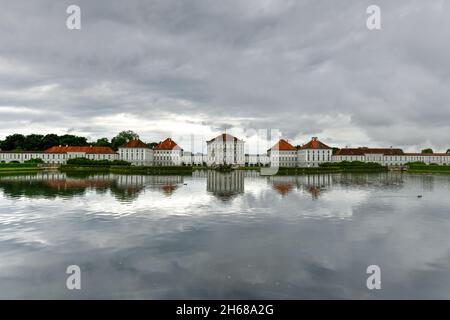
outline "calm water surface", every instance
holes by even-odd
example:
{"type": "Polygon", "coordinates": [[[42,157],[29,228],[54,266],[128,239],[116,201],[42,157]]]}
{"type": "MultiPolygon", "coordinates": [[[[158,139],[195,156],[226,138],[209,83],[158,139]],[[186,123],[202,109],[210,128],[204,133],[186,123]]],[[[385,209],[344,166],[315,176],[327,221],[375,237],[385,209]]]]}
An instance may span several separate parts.
{"type": "Polygon", "coordinates": [[[367,299],[390,298],[450,298],[450,175],[418,175],[387,173],[377,174],[259,177],[257,173],[236,171],[230,174],[211,172],[197,172],[193,176],[77,175],[73,176],[58,173],[12,176],[0,176],[0,298],[55,298],[196,299],[279,299],[340,298],[367,299]],[[80,266],[82,273],[82,290],[66,290],[66,267],[73,264],[80,266]],[[366,267],[373,264],[380,266],[382,274],[382,290],[368,290],[366,286],[366,267]]]}

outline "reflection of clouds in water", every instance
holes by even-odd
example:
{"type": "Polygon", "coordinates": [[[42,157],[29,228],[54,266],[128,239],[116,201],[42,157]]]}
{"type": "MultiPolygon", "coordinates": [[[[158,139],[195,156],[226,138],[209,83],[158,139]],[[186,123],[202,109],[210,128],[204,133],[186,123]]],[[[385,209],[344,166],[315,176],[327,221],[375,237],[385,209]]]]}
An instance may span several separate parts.
{"type": "MultiPolygon", "coordinates": [[[[309,186],[297,181],[295,189],[282,197],[265,178],[251,178],[245,181],[245,193],[225,204],[207,191],[205,179],[188,178],[169,198],[156,188],[147,186],[133,202],[118,202],[113,194],[88,190],[83,198],[0,199],[0,289],[0,297],[49,297],[74,297],[60,287],[65,281],[64,267],[72,263],[80,264],[89,280],[78,297],[191,298],[303,298],[449,297],[450,279],[446,271],[450,265],[450,252],[448,208],[448,177],[435,177],[433,193],[416,177],[405,176],[400,183],[385,183],[354,176],[351,180],[336,176],[315,201],[305,189],[309,186]],[[382,267],[383,289],[379,292],[369,292],[365,286],[365,268],[370,264],[378,264],[382,267]],[[419,200],[415,196],[418,192],[425,196],[419,200]]],[[[277,182],[289,181],[290,177],[277,177],[277,182]]]]}

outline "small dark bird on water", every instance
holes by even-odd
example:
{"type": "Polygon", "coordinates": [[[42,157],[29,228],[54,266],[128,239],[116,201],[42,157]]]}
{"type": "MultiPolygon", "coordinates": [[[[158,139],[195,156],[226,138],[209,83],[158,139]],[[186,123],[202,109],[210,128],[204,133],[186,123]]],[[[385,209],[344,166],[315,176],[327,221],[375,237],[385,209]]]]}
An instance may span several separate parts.
{"type": "Polygon", "coordinates": [[[419,195],[416,197],[421,198],[422,198],[422,195],[419,195]]]}

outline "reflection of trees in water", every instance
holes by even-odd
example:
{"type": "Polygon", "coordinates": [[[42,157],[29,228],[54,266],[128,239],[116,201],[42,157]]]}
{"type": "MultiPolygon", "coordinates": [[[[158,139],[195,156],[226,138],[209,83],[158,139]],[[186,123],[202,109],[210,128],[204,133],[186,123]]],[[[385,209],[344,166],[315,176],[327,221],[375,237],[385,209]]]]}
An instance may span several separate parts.
{"type": "Polygon", "coordinates": [[[224,201],[228,201],[234,198],[238,195],[244,193],[244,171],[240,170],[235,170],[227,173],[211,170],[207,171],[207,191],[210,192],[220,199],[224,201]]]}
{"type": "Polygon", "coordinates": [[[71,197],[85,194],[86,190],[94,190],[99,193],[106,193],[109,189],[116,199],[123,201],[128,201],[136,199],[143,191],[146,187],[159,190],[166,195],[171,195],[183,181],[183,177],[179,176],[153,176],[131,175],[91,174],[67,174],[54,171],[56,172],[50,172],[22,175],[18,175],[0,176],[0,189],[6,195],[12,197],[26,197],[31,198],[42,197],[46,198],[67,197],[71,197]]]}
{"type": "MultiPolygon", "coordinates": [[[[40,197],[48,198],[63,197],[71,197],[82,195],[88,190],[94,190],[99,193],[105,193],[109,190],[114,197],[121,201],[132,201],[139,197],[145,189],[156,190],[170,197],[184,182],[184,176],[117,175],[106,173],[101,174],[85,173],[72,173],[68,174],[55,171],[29,174],[13,175],[0,175],[0,188],[6,196],[15,197],[27,197],[31,198],[40,197]]],[[[384,172],[382,173],[374,173],[316,174],[292,176],[272,176],[266,178],[270,186],[282,196],[286,196],[294,190],[298,190],[309,193],[313,198],[317,198],[333,185],[370,187],[401,188],[405,177],[402,173],[384,172]]],[[[227,173],[209,170],[207,171],[199,171],[194,178],[207,178],[207,190],[220,199],[226,201],[234,198],[240,194],[244,193],[244,179],[261,179],[256,172],[237,170],[227,173]]],[[[432,190],[436,176],[428,175],[406,175],[407,179],[416,184],[421,185],[427,190],[432,190]]]]}
{"type": "Polygon", "coordinates": [[[72,197],[85,194],[86,187],[78,185],[73,185],[70,187],[65,186],[61,181],[63,174],[56,173],[54,174],[36,174],[13,176],[4,176],[0,177],[0,188],[6,196],[17,198],[21,197],[34,198],[41,198],[72,197]],[[49,182],[54,182],[53,184],[49,182]]]}

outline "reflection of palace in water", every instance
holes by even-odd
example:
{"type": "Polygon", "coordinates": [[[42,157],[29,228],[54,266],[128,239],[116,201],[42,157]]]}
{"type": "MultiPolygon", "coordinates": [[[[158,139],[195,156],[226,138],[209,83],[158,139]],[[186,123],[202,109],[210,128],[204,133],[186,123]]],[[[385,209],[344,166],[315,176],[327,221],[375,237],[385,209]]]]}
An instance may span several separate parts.
{"type": "Polygon", "coordinates": [[[244,193],[244,171],[240,170],[235,170],[227,173],[216,171],[211,170],[206,172],[207,178],[207,191],[212,193],[219,198],[223,200],[228,200],[240,194],[244,193]]]}
{"type": "Polygon", "coordinates": [[[140,175],[112,175],[114,178],[118,187],[127,188],[142,188],[147,187],[151,189],[156,189],[162,191],[164,194],[169,195],[173,193],[179,186],[183,184],[184,180],[184,176],[162,176],[140,175]]]}
{"type": "Polygon", "coordinates": [[[294,190],[299,190],[310,193],[313,198],[318,198],[320,194],[333,185],[333,176],[329,174],[308,174],[310,175],[286,176],[272,176],[267,178],[269,183],[272,187],[275,190],[283,196],[285,196],[289,193],[294,190]]]}
{"type": "Polygon", "coordinates": [[[283,196],[285,196],[294,190],[297,190],[309,193],[313,199],[317,199],[322,194],[335,185],[347,186],[346,185],[366,187],[371,186],[379,186],[395,188],[401,186],[403,182],[403,177],[401,174],[389,172],[382,173],[352,174],[312,174],[293,176],[272,176],[267,178],[269,184],[275,190],[283,196]]]}
{"type": "MultiPolygon", "coordinates": [[[[88,190],[94,190],[99,193],[110,191],[118,200],[129,201],[137,198],[147,190],[152,190],[160,192],[167,196],[171,195],[184,185],[185,176],[131,175],[109,174],[110,173],[98,174],[74,173],[68,174],[55,171],[47,171],[34,174],[14,175],[0,175],[0,190],[6,195],[12,197],[44,197],[48,198],[63,197],[71,197],[84,194],[88,190]]],[[[226,201],[244,193],[244,181],[251,184],[255,181],[266,181],[271,188],[284,197],[294,191],[306,192],[316,199],[333,187],[338,185],[342,188],[357,186],[361,188],[383,187],[389,189],[401,188],[405,178],[402,174],[389,172],[373,174],[368,173],[354,174],[314,174],[291,176],[276,176],[262,177],[255,171],[236,170],[228,173],[209,170],[193,172],[192,179],[206,180],[206,190],[222,200],[226,201]]],[[[434,180],[421,178],[420,182],[428,189],[432,189],[434,180]]],[[[415,179],[413,175],[406,179],[415,179]]]]}

